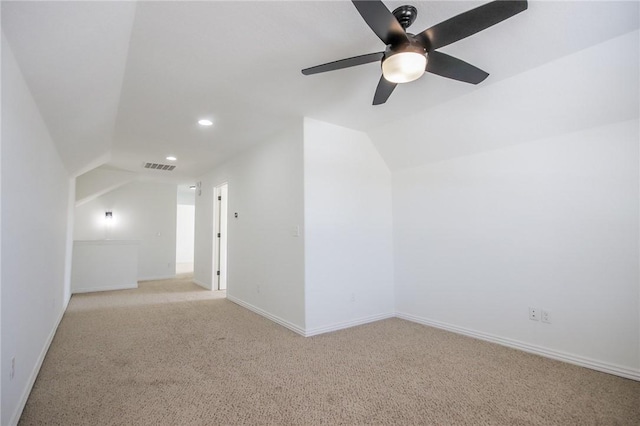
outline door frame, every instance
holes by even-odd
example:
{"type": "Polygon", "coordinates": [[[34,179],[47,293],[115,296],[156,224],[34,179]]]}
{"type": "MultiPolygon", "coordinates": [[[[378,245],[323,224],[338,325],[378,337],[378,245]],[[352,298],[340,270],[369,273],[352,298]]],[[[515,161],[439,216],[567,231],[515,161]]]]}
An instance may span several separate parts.
{"type": "Polygon", "coordinates": [[[220,262],[221,259],[228,260],[228,181],[225,181],[214,187],[213,208],[213,218],[214,222],[213,231],[213,250],[212,273],[212,290],[226,290],[227,272],[227,261],[220,262]],[[221,199],[223,192],[226,192],[226,200],[222,201],[221,199]],[[224,278],[225,283],[224,288],[221,288],[221,278],[224,278]],[[226,218],[226,223],[223,223],[223,213],[226,218]],[[217,236],[224,233],[224,238],[217,236]],[[225,206],[227,211],[223,212],[225,206]],[[223,245],[223,241],[227,243],[223,245]]]}

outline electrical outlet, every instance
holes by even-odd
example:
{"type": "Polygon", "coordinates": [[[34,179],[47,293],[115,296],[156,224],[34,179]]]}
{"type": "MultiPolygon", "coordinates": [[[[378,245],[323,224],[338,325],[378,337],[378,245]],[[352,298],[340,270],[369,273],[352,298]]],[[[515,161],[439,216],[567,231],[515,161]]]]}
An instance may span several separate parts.
{"type": "Polygon", "coordinates": [[[538,308],[529,307],[529,319],[534,321],[538,321],[539,319],[539,312],[538,308]]]}
{"type": "Polygon", "coordinates": [[[545,323],[551,323],[551,316],[550,311],[546,310],[542,309],[544,310],[541,310],[541,321],[545,323]]]}
{"type": "Polygon", "coordinates": [[[350,301],[353,302],[355,302],[356,298],[355,293],[351,293],[350,297],[350,301]]]}
{"type": "Polygon", "coordinates": [[[12,357],[11,362],[10,379],[11,380],[13,380],[15,375],[15,357],[12,357]]]}
{"type": "Polygon", "coordinates": [[[259,293],[260,293],[260,285],[256,285],[256,292],[259,293]]]}

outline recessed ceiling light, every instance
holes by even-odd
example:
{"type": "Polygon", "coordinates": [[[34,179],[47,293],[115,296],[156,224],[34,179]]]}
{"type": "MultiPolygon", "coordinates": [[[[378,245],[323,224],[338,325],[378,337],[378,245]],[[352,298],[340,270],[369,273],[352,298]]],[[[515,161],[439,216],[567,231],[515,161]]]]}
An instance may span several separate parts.
{"type": "Polygon", "coordinates": [[[177,159],[176,157],[172,156],[168,156],[167,155],[166,160],[172,161],[176,161],[177,159]]]}
{"type": "Polygon", "coordinates": [[[203,126],[210,126],[214,123],[211,120],[207,119],[200,119],[197,123],[203,126]]]}

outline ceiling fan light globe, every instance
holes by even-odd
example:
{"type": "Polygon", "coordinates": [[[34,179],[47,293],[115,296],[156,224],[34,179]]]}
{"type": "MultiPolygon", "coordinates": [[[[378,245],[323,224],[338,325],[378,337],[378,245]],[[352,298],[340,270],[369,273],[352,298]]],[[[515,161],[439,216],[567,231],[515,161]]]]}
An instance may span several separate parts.
{"type": "Polygon", "coordinates": [[[424,74],[426,67],[427,59],[426,55],[418,52],[409,51],[407,52],[400,52],[386,57],[382,63],[382,72],[385,79],[390,82],[395,83],[405,83],[413,81],[419,78],[424,74]]]}

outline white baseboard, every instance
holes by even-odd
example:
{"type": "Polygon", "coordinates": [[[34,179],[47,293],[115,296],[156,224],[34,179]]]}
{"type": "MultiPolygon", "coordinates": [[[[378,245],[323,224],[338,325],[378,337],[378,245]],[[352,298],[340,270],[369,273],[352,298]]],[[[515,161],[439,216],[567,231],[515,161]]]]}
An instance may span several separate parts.
{"type": "Polygon", "coordinates": [[[317,335],[340,330],[377,321],[381,320],[395,317],[395,313],[387,313],[383,314],[379,314],[348,321],[337,323],[331,325],[318,327],[310,329],[305,329],[304,337],[309,337],[317,335]]]}
{"type": "Polygon", "coordinates": [[[208,290],[212,290],[210,286],[206,285],[204,282],[194,279],[192,279],[192,282],[208,290]]]}
{"type": "Polygon", "coordinates": [[[227,299],[251,311],[287,328],[292,331],[305,337],[305,330],[301,327],[288,321],[271,314],[255,306],[234,297],[227,294],[227,299]]]}
{"type": "Polygon", "coordinates": [[[154,281],[159,280],[174,279],[176,278],[176,274],[169,274],[171,275],[154,276],[144,277],[140,277],[136,280],[141,281],[154,281]]]}
{"type": "Polygon", "coordinates": [[[227,295],[227,299],[245,308],[285,327],[298,334],[304,337],[309,337],[340,330],[381,320],[395,317],[395,314],[391,312],[389,313],[374,315],[357,319],[315,328],[311,329],[306,329],[269,313],[260,308],[229,295],[227,295]]]}
{"type": "Polygon", "coordinates": [[[72,289],[72,294],[107,291],[120,290],[130,289],[134,289],[138,288],[137,282],[132,284],[127,284],[115,286],[93,287],[80,288],[76,289],[72,289]]]}
{"type": "Polygon", "coordinates": [[[36,361],[36,363],[31,373],[27,382],[27,385],[23,391],[17,406],[10,420],[9,424],[12,426],[16,426],[18,423],[27,401],[37,377],[41,368],[43,362],[50,346],[60,323],[66,310],[66,306],[63,306],[59,315],[47,339],[43,348],[36,361]]]}
{"type": "Polygon", "coordinates": [[[441,329],[498,344],[530,353],[557,360],[602,372],[638,381],[640,381],[640,370],[630,368],[588,358],[527,343],[465,328],[456,326],[450,324],[404,313],[396,313],[397,317],[406,320],[441,329]]]}

